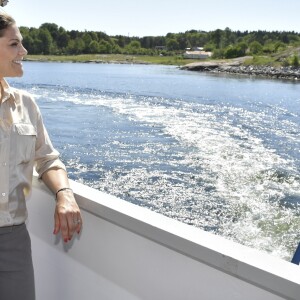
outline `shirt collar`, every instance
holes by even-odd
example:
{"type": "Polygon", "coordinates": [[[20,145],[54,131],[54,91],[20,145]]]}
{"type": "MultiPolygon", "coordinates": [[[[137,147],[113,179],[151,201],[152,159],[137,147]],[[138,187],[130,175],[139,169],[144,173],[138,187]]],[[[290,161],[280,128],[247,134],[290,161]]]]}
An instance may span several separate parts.
{"type": "Polygon", "coordinates": [[[13,99],[11,100],[15,101],[15,97],[13,92],[11,88],[5,79],[4,78],[0,80],[0,83],[3,89],[2,102],[4,102],[9,99],[13,99]]]}

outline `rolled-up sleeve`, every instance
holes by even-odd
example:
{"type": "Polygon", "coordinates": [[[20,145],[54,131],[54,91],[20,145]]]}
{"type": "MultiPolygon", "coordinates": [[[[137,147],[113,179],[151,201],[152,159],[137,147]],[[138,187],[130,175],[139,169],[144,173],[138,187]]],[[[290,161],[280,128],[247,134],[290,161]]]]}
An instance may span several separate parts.
{"type": "Polygon", "coordinates": [[[57,168],[66,170],[66,168],[59,158],[59,151],[55,150],[52,144],[46,129],[43,123],[42,117],[40,112],[38,108],[37,109],[38,116],[36,125],[37,127],[37,134],[35,150],[35,167],[40,179],[42,177],[43,173],[50,169],[57,168]]]}
{"type": "Polygon", "coordinates": [[[0,82],[2,89],[2,101],[0,107],[0,159],[1,163],[0,174],[1,205],[0,214],[0,227],[23,224],[26,220],[28,215],[26,205],[26,200],[31,196],[32,186],[33,168],[35,168],[40,178],[49,169],[57,168],[66,170],[65,166],[59,158],[59,153],[54,148],[45,129],[40,111],[32,95],[22,90],[11,88],[3,78],[0,82]]]}

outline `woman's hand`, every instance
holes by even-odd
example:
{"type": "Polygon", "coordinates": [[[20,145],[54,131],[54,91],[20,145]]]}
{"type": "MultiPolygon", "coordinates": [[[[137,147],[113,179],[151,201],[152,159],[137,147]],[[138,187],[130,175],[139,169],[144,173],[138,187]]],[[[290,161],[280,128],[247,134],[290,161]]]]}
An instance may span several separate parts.
{"type": "Polygon", "coordinates": [[[75,199],[73,193],[71,189],[61,191],[57,194],[56,201],[57,201],[54,216],[54,234],[58,234],[61,230],[62,237],[65,243],[71,240],[75,232],[79,234],[82,227],[82,219],[80,211],[75,199]]]}
{"type": "Polygon", "coordinates": [[[82,219],[81,215],[80,210],[77,204],[72,191],[70,187],[66,171],[64,169],[56,168],[52,168],[43,173],[42,179],[51,191],[55,194],[56,198],[56,204],[54,218],[54,234],[58,234],[61,230],[62,237],[65,243],[72,239],[74,232],[80,233],[82,226],[82,219]]]}

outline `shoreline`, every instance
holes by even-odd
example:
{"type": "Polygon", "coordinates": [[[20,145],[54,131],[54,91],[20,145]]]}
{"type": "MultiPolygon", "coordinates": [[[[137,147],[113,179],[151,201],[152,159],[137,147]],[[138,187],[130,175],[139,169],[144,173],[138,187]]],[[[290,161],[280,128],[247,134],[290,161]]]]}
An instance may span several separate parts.
{"type": "Polygon", "coordinates": [[[151,64],[151,63],[144,61],[140,61],[120,60],[60,60],[42,59],[26,59],[26,58],[22,60],[25,62],[45,62],[54,63],[52,62],[61,63],[82,63],[89,64],[87,63],[102,64],[146,64],[144,65],[151,64]]]}
{"type": "Polygon", "coordinates": [[[300,67],[294,67],[290,66],[284,67],[277,67],[266,65],[245,65],[244,62],[249,59],[249,56],[228,60],[195,61],[191,63],[179,65],[174,62],[165,63],[162,61],[153,62],[144,60],[140,57],[134,56],[117,57],[117,59],[103,59],[105,56],[93,59],[75,59],[71,57],[67,59],[50,58],[46,56],[44,57],[38,56],[40,57],[28,57],[24,59],[24,61],[33,62],[42,62],[77,63],[111,64],[141,64],[147,65],[151,64],[166,65],[177,65],[178,68],[182,70],[202,72],[206,72],[216,74],[240,75],[254,77],[260,77],[274,79],[293,80],[291,81],[300,82],[300,67]]]}
{"type": "Polygon", "coordinates": [[[229,61],[211,61],[191,63],[180,67],[180,69],[185,70],[191,71],[206,72],[217,74],[243,75],[248,76],[261,77],[273,79],[283,79],[287,80],[300,81],[300,67],[294,67],[290,66],[284,67],[276,67],[265,65],[244,65],[243,62],[250,57],[244,58],[236,59],[229,61]]]}
{"type": "MultiPolygon", "coordinates": [[[[107,54],[86,55],[84,54],[82,55],[27,55],[24,59],[24,61],[37,62],[58,62],[65,63],[63,62],[74,63],[84,63],[107,64],[109,63],[114,64],[143,64],[145,65],[149,64],[168,65],[172,65],[181,66],[186,64],[186,60],[175,56],[148,56],[134,55],[112,54],[107,54]]],[[[192,61],[196,62],[195,60],[192,61]]]]}

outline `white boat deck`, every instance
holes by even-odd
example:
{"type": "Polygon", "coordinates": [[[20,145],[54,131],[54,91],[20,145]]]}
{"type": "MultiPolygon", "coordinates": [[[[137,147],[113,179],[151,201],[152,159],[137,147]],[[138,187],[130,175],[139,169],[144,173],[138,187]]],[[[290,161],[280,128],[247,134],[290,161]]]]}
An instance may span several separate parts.
{"type": "Polygon", "coordinates": [[[53,236],[53,224],[54,200],[52,195],[34,178],[33,198],[28,202],[29,214],[28,228],[31,234],[35,269],[37,300],[95,300],[132,300],[136,299],[159,300],[219,299],[226,300],[260,300],[300,299],[300,267],[193,227],[179,222],[95,190],[78,183],[71,182],[78,202],[83,210],[84,226],[81,235],[65,245],[59,236],[53,236]]]}

